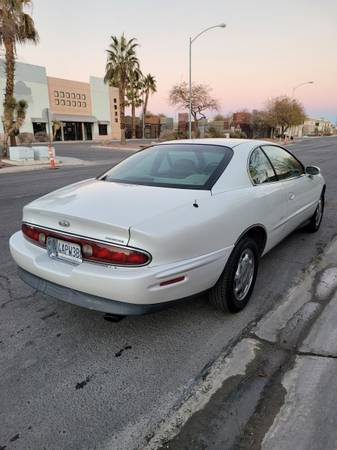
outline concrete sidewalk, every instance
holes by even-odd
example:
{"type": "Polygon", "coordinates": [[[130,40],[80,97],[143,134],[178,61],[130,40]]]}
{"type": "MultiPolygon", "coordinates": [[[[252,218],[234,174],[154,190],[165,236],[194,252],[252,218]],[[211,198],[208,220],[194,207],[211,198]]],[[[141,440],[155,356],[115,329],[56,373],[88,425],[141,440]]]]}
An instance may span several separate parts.
{"type": "Polygon", "coordinates": [[[337,450],[337,388],[337,238],[335,238],[323,254],[315,260],[277,307],[258,322],[251,332],[244,332],[228,353],[219,356],[201,375],[169,417],[165,418],[149,441],[147,449],[196,450],[228,450],[232,449],[251,450],[337,450]]]}
{"type": "MultiPolygon", "coordinates": [[[[6,162],[6,166],[0,167],[0,175],[3,174],[13,173],[34,171],[39,170],[50,169],[50,162],[32,161],[19,163],[15,161],[15,165],[9,165],[7,160],[6,162]]],[[[106,160],[88,161],[77,158],[63,156],[56,159],[56,168],[72,167],[91,166],[98,165],[111,164],[111,160],[106,160]]]]}

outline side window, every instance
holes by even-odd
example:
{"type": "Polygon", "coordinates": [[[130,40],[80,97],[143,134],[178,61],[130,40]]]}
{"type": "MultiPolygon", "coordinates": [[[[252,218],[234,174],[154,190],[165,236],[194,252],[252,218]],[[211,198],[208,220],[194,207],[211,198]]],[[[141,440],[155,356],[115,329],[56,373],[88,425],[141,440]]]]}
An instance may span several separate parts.
{"type": "Polygon", "coordinates": [[[282,180],[297,177],[304,173],[304,169],[301,163],[287,151],[277,146],[262,146],[263,150],[266,154],[271,162],[279,179],[282,180]]]}
{"type": "Polygon", "coordinates": [[[277,181],[277,178],[273,169],[270,163],[265,155],[260,148],[256,148],[252,153],[250,157],[249,165],[249,169],[250,175],[255,185],[256,184],[260,184],[268,182],[277,181]]]}

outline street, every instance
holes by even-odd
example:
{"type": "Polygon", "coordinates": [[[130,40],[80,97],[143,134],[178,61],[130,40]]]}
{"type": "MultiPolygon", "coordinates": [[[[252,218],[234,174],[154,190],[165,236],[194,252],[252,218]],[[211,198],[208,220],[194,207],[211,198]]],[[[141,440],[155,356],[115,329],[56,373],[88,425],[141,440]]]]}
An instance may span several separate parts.
{"type": "Polygon", "coordinates": [[[96,164],[88,166],[63,168],[53,171],[47,169],[21,173],[0,174],[0,310],[0,402],[2,406],[0,418],[0,449],[142,449],[150,438],[158,424],[181,402],[205,367],[252,329],[258,320],[279,303],[293,285],[298,284],[307,267],[314,262],[336,234],[337,212],[337,137],[302,139],[288,148],[304,163],[320,166],[327,183],[325,216],[320,230],[314,235],[298,229],[262,259],[254,292],[248,307],[238,315],[226,315],[213,309],[203,297],[176,305],[162,312],[140,317],[127,318],[115,323],[105,321],[102,314],[79,308],[36,293],[21,282],[16,274],[16,268],[9,254],[8,239],[20,227],[22,207],[36,198],[62,186],[87,178],[94,177],[133,152],[124,150],[95,149],[89,144],[56,145],[56,155],[76,157],[96,164]]]}

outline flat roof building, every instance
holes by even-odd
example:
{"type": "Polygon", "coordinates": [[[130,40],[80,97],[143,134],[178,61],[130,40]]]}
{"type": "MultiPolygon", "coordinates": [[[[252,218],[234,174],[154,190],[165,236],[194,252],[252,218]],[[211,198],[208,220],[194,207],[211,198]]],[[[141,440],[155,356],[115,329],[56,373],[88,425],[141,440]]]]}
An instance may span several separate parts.
{"type": "MultiPolygon", "coordinates": [[[[58,141],[104,139],[120,139],[119,93],[118,88],[111,87],[105,84],[102,78],[91,77],[88,83],[52,77],[47,76],[45,67],[16,62],[14,97],[17,101],[23,99],[27,101],[28,107],[25,122],[19,132],[38,133],[48,133],[48,114],[51,127],[54,120],[60,122],[61,127],[55,131],[54,138],[58,141]]],[[[6,81],[5,66],[1,60],[0,75],[0,89],[4,93],[6,81]]],[[[3,117],[3,102],[0,101],[0,116],[3,117]]]]}

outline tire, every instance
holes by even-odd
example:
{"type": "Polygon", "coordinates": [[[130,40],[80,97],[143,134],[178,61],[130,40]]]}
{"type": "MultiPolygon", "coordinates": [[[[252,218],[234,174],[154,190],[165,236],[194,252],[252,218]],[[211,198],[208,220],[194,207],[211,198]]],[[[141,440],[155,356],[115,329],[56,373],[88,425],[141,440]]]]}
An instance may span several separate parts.
{"type": "Polygon", "coordinates": [[[224,271],[215,285],[209,292],[209,299],[211,304],[216,308],[224,312],[236,313],[242,310],[247,304],[251,296],[255,283],[258,269],[259,259],[259,249],[254,239],[250,237],[244,237],[235,246],[228,260],[224,271]],[[238,287],[239,285],[236,277],[240,278],[237,273],[241,261],[241,267],[248,265],[246,277],[248,277],[245,289],[239,290],[238,287]],[[251,258],[253,262],[253,268],[249,262],[251,258]],[[246,260],[242,262],[242,258],[246,260]]]}
{"type": "Polygon", "coordinates": [[[313,215],[310,219],[309,223],[306,228],[308,232],[309,232],[313,233],[318,231],[320,227],[323,217],[325,200],[324,193],[322,193],[320,199],[318,203],[315,211],[313,215]]]}

